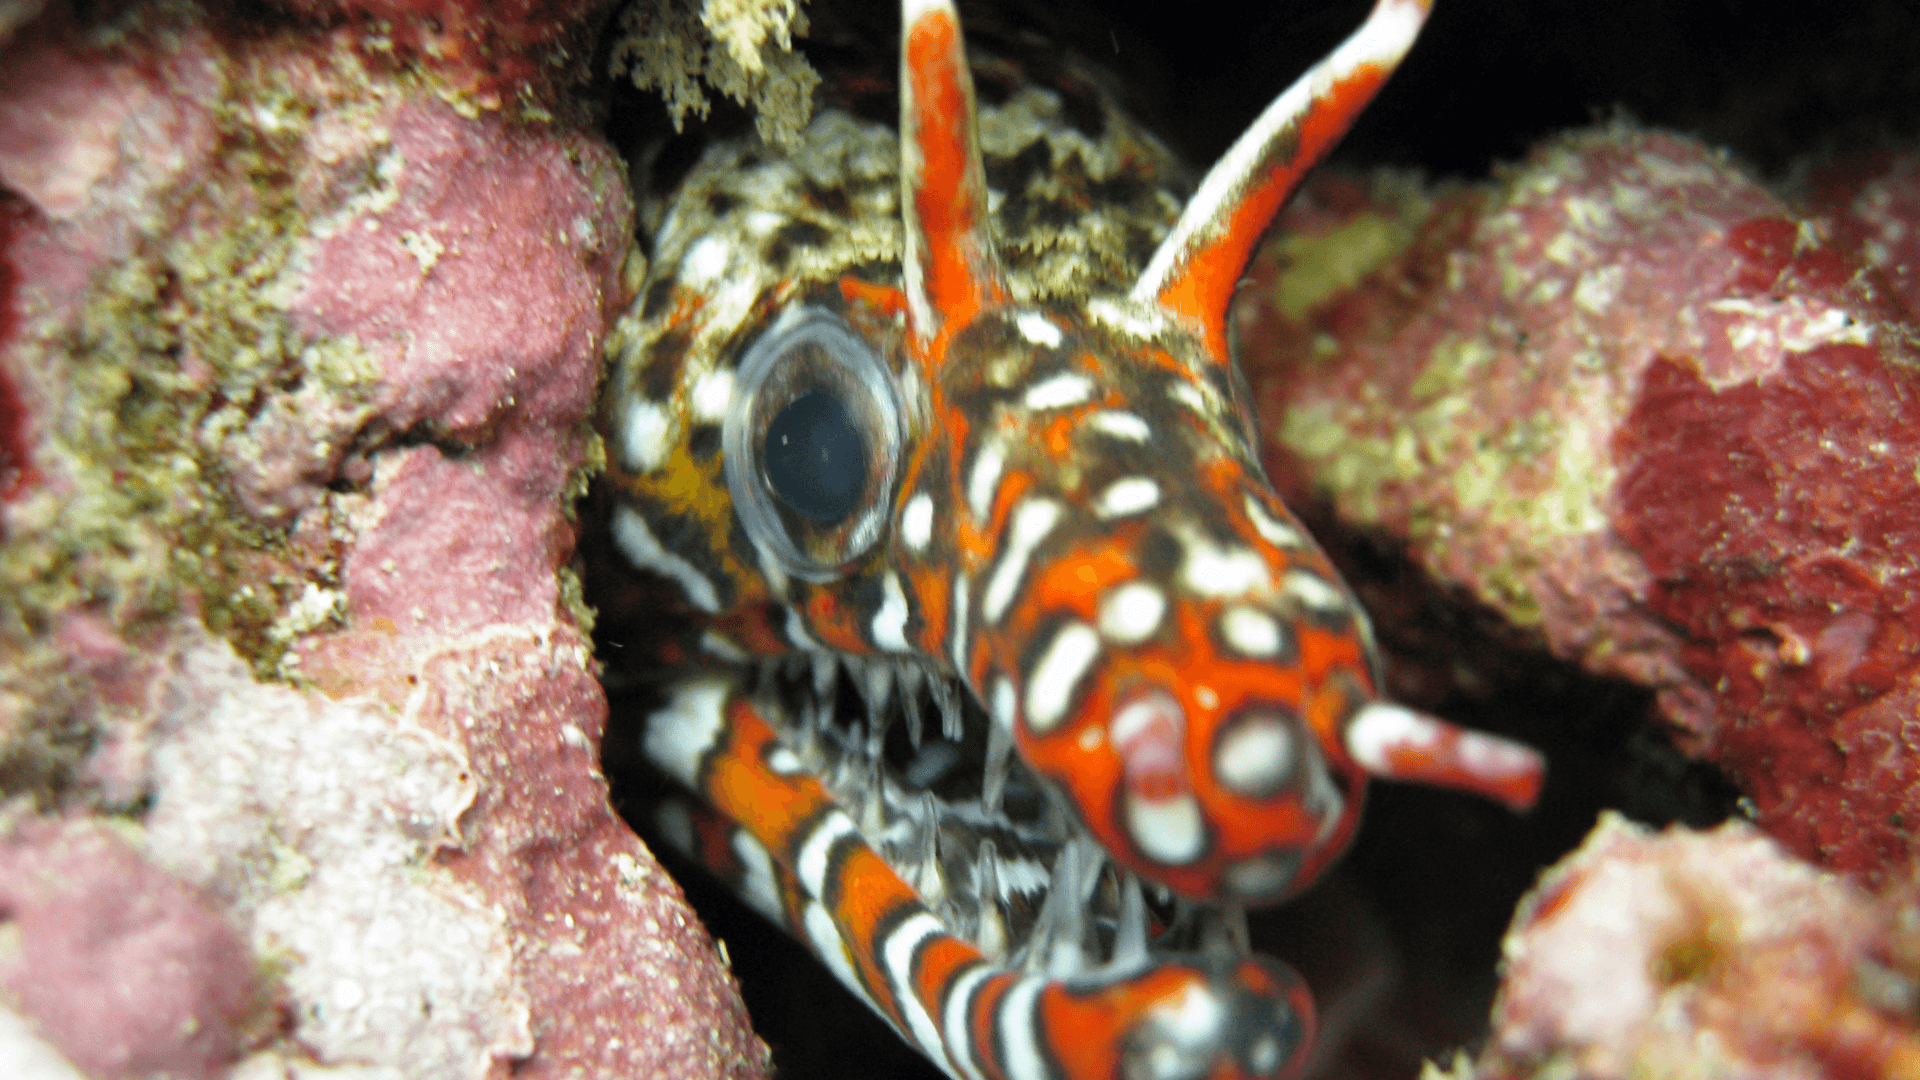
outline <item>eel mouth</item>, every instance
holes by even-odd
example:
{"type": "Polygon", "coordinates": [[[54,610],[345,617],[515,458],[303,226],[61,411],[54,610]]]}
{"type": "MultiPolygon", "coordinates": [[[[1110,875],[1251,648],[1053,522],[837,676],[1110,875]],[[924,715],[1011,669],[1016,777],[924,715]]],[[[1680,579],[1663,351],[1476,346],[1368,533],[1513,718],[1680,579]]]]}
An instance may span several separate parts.
{"type": "Polygon", "coordinates": [[[1244,910],[1190,902],[1113,864],[1060,795],[1013,752],[1010,736],[950,672],[913,657],[880,657],[816,651],[748,662],[744,693],[760,708],[780,739],[841,806],[863,837],[947,930],[1001,965],[1055,978],[1122,976],[1143,968],[1153,952],[1247,953],[1244,910]]]}

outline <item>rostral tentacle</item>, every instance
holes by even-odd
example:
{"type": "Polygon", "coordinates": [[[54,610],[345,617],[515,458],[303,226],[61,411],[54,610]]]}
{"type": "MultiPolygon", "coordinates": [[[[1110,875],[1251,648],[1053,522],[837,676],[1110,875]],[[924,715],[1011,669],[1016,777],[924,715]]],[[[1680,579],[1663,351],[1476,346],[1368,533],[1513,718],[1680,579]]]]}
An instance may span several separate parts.
{"type": "Polygon", "coordinates": [[[1366,620],[1332,567],[1263,479],[1250,415],[1226,350],[1225,305],[1258,234],[1412,44],[1428,0],[1381,0],[1356,34],[1278,99],[1181,207],[1179,168],[1117,111],[1090,131],[1073,127],[1054,92],[1028,88],[979,114],[952,4],[905,2],[899,136],[828,111],[790,154],[742,143],[715,147],[662,208],[642,298],[620,327],[605,417],[613,452],[613,539],[633,564],[676,585],[700,629],[663,654],[665,703],[647,719],[646,754],[708,804],[665,833],[733,870],[742,891],[801,938],[904,1035],[956,1077],[1279,1075],[1302,1060],[1311,1004],[1290,972],[1247,955],[1236,931],[1238,904],[1274,902],[1309,884],[1348,842],[1369,776],[1456,786],[1523,807],[1535,798],[1543,768],[1534,751],[1378,700],[1366,620]]]}

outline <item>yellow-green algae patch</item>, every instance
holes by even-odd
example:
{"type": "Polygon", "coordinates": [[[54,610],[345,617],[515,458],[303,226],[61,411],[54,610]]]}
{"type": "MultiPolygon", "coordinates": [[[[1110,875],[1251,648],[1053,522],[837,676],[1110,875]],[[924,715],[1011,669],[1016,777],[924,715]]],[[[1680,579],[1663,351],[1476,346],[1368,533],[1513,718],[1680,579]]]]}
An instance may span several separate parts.
{"type": "Polygon", "coordinates": [[[1400,256],[1412,244],[1432,203],[1417,174],[1382,170],[1371,182],[1372,202],[1390,209],[1361,211],[1338,226],[1323,231],[1286,233],[1273,239],[1285,269],[1273,284],[1272,297],[1281,316],[1296,322],[1337,293],[1348,290],[1400,256]]]}
{"type": "MultiPolygon", "coordinates": [[[[1511,329],[1490,324],[1480,336],[1451,336],[1432,345],[1419,360],[1403,400],[1362,388],[1352,397],[1336,401],[1318,399],[1294,405],[1280,420],[1278,437],[1313,468],[1317,484],[1332,494],[1345,516],[1362,523],[1396,525],[1435,564],[1451,564],[1457,536],[1526,535],[1532,543],[1497,545],[1507,556],[1475,569],[1482,597],[1518,626],[1539,626],[1543,610],[1530,582],[1540,565],[1528,552],[1556,538],[1593,534],[1606,528],[1602,504],[1616,477],[1606,448],[1581,443],[1585,429],[1568,418],[1588,414],[1596,404],[1578,399],[1606,391],[1598,383],[1543,386],[1540,372],[1500,372],[1502,398],[1510,403],[1506,421],[1493,427],[1475,415],[1489,407],[1487,385],[1499,354],[1519,346],[1495,339],[1511,329]],[[1451,506],[1435,506],[1431,499],[1443,493],[1451,506]],[[1421,500],[1409,499],[1409,491],[1427,492],[1421,500]]],[[[1474,548],[1478,558],[1489,554],[1484,545],[1474,548]]]]}
{"type": "MultiPolygon", "coordinates": [[[[333,618],[333,609],[314,600],[333,588],[338,567],[322,552],[289,550],[287,524],[251,519],[236,502],[227,469],[258,459],[248,426],[270,398],[302,390],[337,407],[370,404],[377,370],[352,342],[308,342],[294,332],[286,312],[290,260],[311,227],[295,195],[302,134],[323,104],[291,88],[270,61],[275,49],[256,41],[253,62],[223,59],[211,116],[218,141],[180,185],[152,196],[129,256],[94,273],[75,320],[50,327],[28,317],[14,346],[26,367],[56,373],[37,414],[37,454],[61,482],[44,484],[16,500],[0,557],[0,696],[12,718],[0,726],[0,793],[47,797],[92,744],[91,722],[63,658],[43,643],[65,614],[90,611],[135,643],[178,615],[192,615],[233,644],[263,678],[278,677],[292,616],[308,630],[333,618]]],[[[106,32],[164,54],[198,32],[191,8],[153,8],[106,32]]],[[[351,66],[313,81],[365,97],[351,66]]]]}
{"type": "Polygon", "coordinates": [[[709,89],[752,109],[758,134],[769,143],[792,144],[811,118],[811,98],[820,77],[791,46],[792,36],[806,34],[808,23],[796,0],[697,0],[666,0],[634,0],[621,12],[611,54],[612,72],[629,76],[638,88],[659,90],[677,128],[689,114],[705,118],[710,107],[709,89]]]}

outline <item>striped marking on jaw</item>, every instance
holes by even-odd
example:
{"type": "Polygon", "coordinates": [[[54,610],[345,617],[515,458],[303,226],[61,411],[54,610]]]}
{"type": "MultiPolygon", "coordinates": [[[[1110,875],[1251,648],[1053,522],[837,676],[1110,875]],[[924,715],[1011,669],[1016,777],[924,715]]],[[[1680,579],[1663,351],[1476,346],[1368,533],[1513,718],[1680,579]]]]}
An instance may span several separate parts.
{"type": "Polygon", "coordinates": [[[732,686],[731,681],[715,675],[685,680],[674,687],[668,704],[649,717],[642,746],[647,756],[677,780],[697,790],[703,760],[716,746],[725,728],[723,705],[732,686]]]}
{"type": "Polygon", "coordinates": [[[944,1050],[941,1032],[917,996],[913,978],[913,967],[920,948],[927,942],[947,932],[940,922],[928,912],[921,911],[908,916],[887,936],[880,953],[893,993],[913,1037],[927,1056],[937,1062],[944,1058],[944,1050]]]}
{"type": "Polygon", "coordinates": [[[855,825],[845,813],[836,808],[826,812],[813,827],[802,844],[795,860],[795,867],[802,883],[812,897],[825,898],[829,872],[833,865],[833,850],[841,842],[858,835],[855,825]]]}
{"type": "Polygon", "coordinates": [[[611,523],[615,541],[620,550],[637,567],[657,573],[676,583],[689,602],[707,613],[718,613],[721,606],[715,586],[690,562],[681,555],[667,550],[653,534],[644,517],[630,506],[623,503],[615,507],[611,523]]]}
{"type": "Polygon", "coordinates": [[[1009,1080],[1049,1080],[1054,1074],[1037,1036],[1038,998],[1047,981],[1041,976],[1029,976],[1016,982],[1001,999],[998,1011],[1000,1047],[1009,1080]]]}

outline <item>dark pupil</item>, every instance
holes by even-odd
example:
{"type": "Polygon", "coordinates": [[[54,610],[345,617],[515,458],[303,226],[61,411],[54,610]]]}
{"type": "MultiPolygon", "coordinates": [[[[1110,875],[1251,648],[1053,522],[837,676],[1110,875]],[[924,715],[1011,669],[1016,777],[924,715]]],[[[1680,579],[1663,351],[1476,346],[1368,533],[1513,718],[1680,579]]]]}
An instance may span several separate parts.
{"type": "Polygon", "coordinates": [[[765,475],[775,494],[794,512],[821,525],[836,526],[852,513],[867,481],[868,465],[865,441],[842,400],[827,390],[813,390],[793,400],[780,411],[767,429],[764,445],[765,475]]]}

